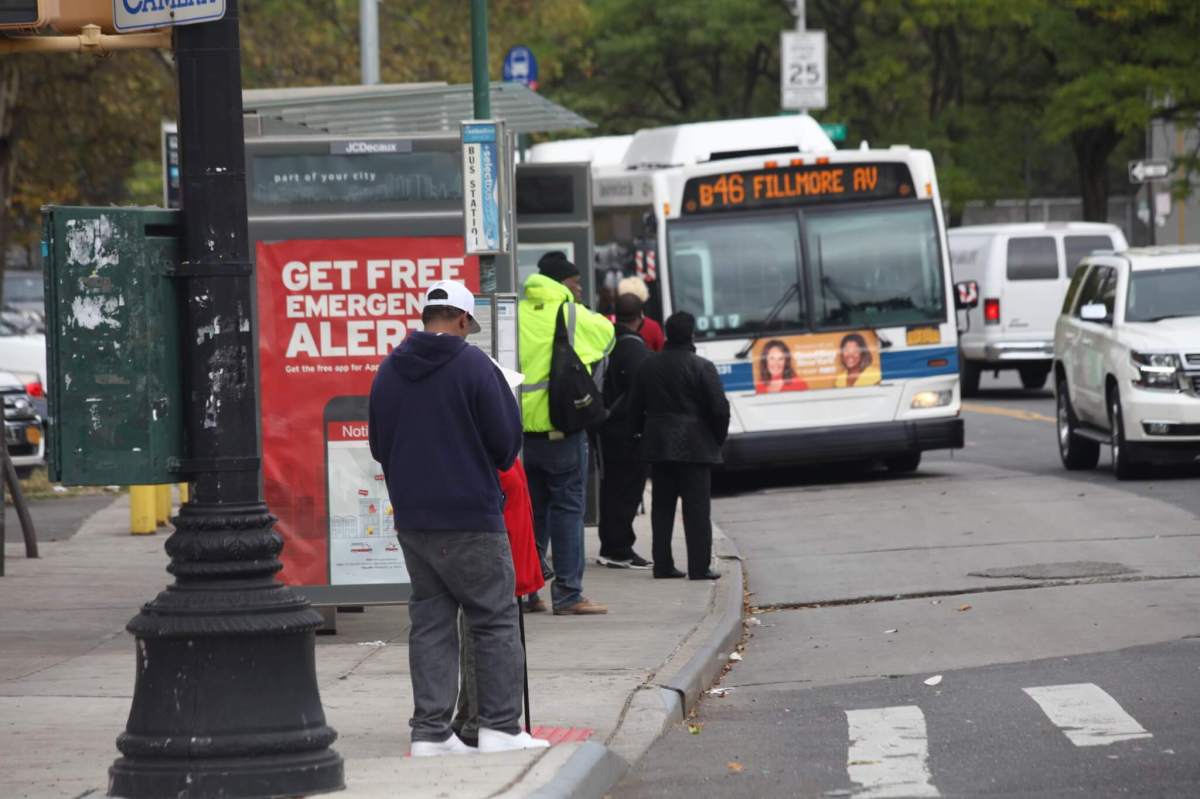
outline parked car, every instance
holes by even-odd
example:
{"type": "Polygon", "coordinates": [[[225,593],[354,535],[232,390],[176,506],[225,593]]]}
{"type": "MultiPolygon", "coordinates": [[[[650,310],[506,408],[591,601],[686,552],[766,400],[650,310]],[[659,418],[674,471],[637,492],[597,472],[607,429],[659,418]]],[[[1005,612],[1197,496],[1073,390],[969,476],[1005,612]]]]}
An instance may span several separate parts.
{"type": "Polygon", "coordinates": [[[967,312],[965,329],[960,338],[962,390],[964,395],[976,394],[983,371],[1018,369],[1023,387],[1032,389],[1043,387],[1050,372],[1054,354],[1054,323],[1068,284],[1083,257],[1092,252],[1122,250],[1127,246],[1121,230],[1115,225],[1077,222],[986,225],[959,227],[948,231],[952,267],[955,281],[975,280],[979,285],[980,307],[967,312]]]}
{"type": "Polygon", "coordinates": [[[1132,249],[1121,253],[1088,256],[1072,280],[1055,331],[1055,374],[1058,440],[1062,463],[1071,470],[1095,468],[1102,443],[1111,446],[1114,473],[1121,480],[1137,475],[1139,465],[1151,462],[1200,464],[1200,245],[1132,249]]]}
{"type": "Polygon", "coordinates": [[[33,399],[40,415],[44,418],[47,416],[46,377],[46,340],[44,334],[20,334],[0,322],[0,370],[13,374],[24,386],[33,399]]]}
{"type": "Polygon", "coordinates": [[[44,463],[45,441],[43,420],[36,409],[33,401],[18,378],[7,372],[0,372],[0,398],[3,404],[5,444],[18,474],[22,478],[26,477],[37,467],[44,463]]]}
{"type": "Polygon", "coordinates": [[[44,290],[44,277],[40,271],[20,270],[5,270],[3,277],[3,303],[2,316],[5,321],[17,328],[19,332],[32,333],[43,332],[45,321],[44,290]]]}

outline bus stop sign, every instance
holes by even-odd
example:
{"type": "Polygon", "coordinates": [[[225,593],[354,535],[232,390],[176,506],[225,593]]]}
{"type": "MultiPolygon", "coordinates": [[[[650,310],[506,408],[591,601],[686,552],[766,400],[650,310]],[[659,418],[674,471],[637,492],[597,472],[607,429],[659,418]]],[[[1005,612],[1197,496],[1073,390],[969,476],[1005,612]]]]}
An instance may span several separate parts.
{"type": "Polygon", "coordinates": [[[502,71],[502,77],[504,81],[521,83],[533,90],[537,90],[538,82],[538,63],[533,53],[527,46],[518,45],[509,49],[503,62],[502,71]]]}

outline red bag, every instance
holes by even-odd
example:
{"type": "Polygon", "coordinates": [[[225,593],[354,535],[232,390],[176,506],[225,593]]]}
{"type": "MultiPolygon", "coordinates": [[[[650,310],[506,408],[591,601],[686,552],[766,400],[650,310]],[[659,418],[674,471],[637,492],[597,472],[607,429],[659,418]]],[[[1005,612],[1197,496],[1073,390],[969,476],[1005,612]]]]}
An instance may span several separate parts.
{"type": "Polygon", "coordinates": [[[526,474],[519,457],[510,469],[499,473],[500,485],[506,499],[504,515],[516,577],[516,596],[523,596],[540,590],[545,584],[542,573],[534,532],[531,503],[526,474]]]}

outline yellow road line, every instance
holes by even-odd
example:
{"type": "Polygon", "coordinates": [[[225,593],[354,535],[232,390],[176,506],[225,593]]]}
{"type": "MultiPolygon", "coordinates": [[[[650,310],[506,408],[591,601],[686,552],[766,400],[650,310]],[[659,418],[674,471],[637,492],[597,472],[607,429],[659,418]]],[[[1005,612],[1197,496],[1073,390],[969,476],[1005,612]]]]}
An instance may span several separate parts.
{"type": "Polygon", "coordinates": [[[1025,421],[1033,421],[1055,423],[1056,418],[1035,412],[1013,408],[999,407],[974,403],[962,403],[962,410],[969,412],[1009,417],[1025,421]]]}

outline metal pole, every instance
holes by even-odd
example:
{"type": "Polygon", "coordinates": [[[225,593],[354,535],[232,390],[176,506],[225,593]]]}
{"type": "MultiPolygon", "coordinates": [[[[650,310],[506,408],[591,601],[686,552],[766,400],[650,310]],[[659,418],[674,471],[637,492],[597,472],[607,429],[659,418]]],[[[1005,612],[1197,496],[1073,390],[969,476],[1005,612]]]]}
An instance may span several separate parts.
{"type": "Polygon", "coordinates": [[[248,242],[238,14],[237,0],[228,0],[223,20],[180,27],[175,31],[183,205],[180,274],[185,280],[184,392],[188,454],[182,465],[193,482],[193,494],[174,520],[176,530],[165,543],[175,581],[126,626],[137,639],[136,683],[126,731],[116,740],[122,756],[110,767],[109,795],[131,799],[171,796],[212,797],[302,796],[327,792],[344,787],[342,758],[330,748],[337,734],[326,724],[315,673],[315,632],[322,619],[300,595],[275,580],[282,543],[260,491],[260,455],[256,406],[256,343],[252,329],[252,266],[248,242]]]}
{"type": "MultiPolygon", "coordinates": [[[[0,466],[3,472],[0,479],[7,483],[13,498],[14,506],[21,524],[25,548],[26,558],[35,559],[39,557],[35,528],[25,499],[23,494],[15,467],[10,458],[5,447],[0,453],[0,466]]],[[[0,501],[0,513],[3,513],[3,505],[0,501]]]]}
{"type": "MultiPolygon", "coordinates": [[[[795,17],[795,31],[802,33],[806,31],[806,0],[792,0],[793,6],[793,13],[795,17]]],[[[806,108],[802,108],[798,110],[798,114],[805,115],[808,113],[806,108]]]]}
{"type": "Polygon", "coordinates": [[[378,0],[360,0],[360,48],[362,83],[366,85],[375,85],[380,83],[380,57],[378,11],[378,0]]]}
{"type": "Polygon", "coordinates": [[[473,117],[478,120],[489,119],[491,115],[490,102],[490,86],[488,62],[488,25],[486,0],[471,0],[472,81],[473,85],[473,117]]]}
{"type": "MultiPolygon", "coordinates": [[[[473,91],[473,115],[476,120],[485,120],[491,118],[490,97],[490,85],[488,61],[488,35],[487,0],[471,0],[472,87],[473,91]]],[[[496,291],[496,277],[495,256],[480,256],[480,285],[481,293],[492,293],[496,291]]],[[[506,153],[507,149],[502,141],[499,152],[506,153]]]]}

